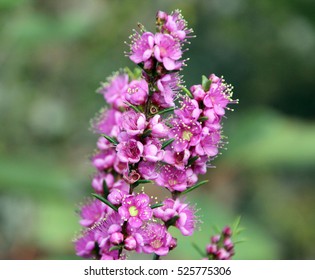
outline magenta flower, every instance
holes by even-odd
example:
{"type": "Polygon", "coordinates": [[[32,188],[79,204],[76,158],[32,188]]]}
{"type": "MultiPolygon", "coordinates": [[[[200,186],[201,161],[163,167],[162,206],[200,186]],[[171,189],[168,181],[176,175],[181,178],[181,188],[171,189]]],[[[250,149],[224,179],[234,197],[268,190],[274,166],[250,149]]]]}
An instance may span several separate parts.
{"type": "Polygon", "coordinates": [[[179,10],[176,10],[169,15],[167,13],[160,11],[157,14],[157,20],[162,22],[163,23],[161,27],[162,31],[169,33],[174,37],[182,41],[184,41],[188,34],[192,33],[192,29],[188,29],[187,27],[187,23],[184,19],[179,10]]]}
{"type": "Polygon", "coordinates": [[[103,193],[103,184],[105,180],[107,186],[109,189],[113,186],[114,182],[114,176],[110,173],[107,174],[102,172],[98,172],[93,178],[91,184],[96,193],[101,194],[103,193]]]}
{"type": "Polygon", "coordinates": [[[181,232],[185,236],[192,235],[194,231],[196,226],[196,222],[195,211],[192,207],[185,203],[183,203],[178,199],[174,200],[170,198],[163,201],[163,206],[158,208],[154,209],[154,216],[161,219],[166,222],[173,218],[177,216],[178,218],[175,223],[175,225],[181,232]]]}
{"type": "Polygon", "coordinates": [[[99,114],[99,115],[94,118],[91,123],[92,123],[92,129],[97,133],[101,134],[105,134],[116,138],[120,130],[119,126],[120,126],[121,119],[122,113],[119,111],[115,109],[103,109],[99,114]]]}
{"type": "Polygon", "coordinates": [[[201,156],[206,155],[209,157],[217,156],[218,152],[218,145],[221,138],[220,133],[216,131],[209,131],[209,129],[205,127],[203,130],[202,136],[200,142],[196,145],[195,150],[196,153],[201,156]]]}
{"type": "Polygon", "coordinates": [[[92,229],[95,233],[95,237],[98,243],[98,245],[100,249],[99,254],[101,255],[101,259],[105,259],[109,260],[114,259],[118,259],[119,257],[118,250],[110,251],[110,250],[115,244],[111,242],[111,236],[116,233],[121,233],[122,229],[121,224],[122,226],[123,222],[120,216],[117,212],[113,212],[112,214],[106,216],[106,218],[101,221],[98,225],[92,229]]]}
{"type": "Polygon", "coordinates": [[[166,150],[165,153],[163,160],[165,162],[171,165],[174,165],[177,169],[182,170],[184,170],[187,164],[191,154],[189,150],[188,149],[184,149],[184,150],[180,152],[176,152],[172,150],[166,150]]]}
{"type": "Polygon", "coordinates": [[[151,135],[152,137],[163,138],[167,136],[169,131],[169,129],[164,123],[160,115],[157,114],[152,118],[149,120],[148,129],[151,129],[151,135]]]}
{"type": "Polygon", "coordinates": [[[121,162],[131,163],[135,163],[139,162],[143,152],[143,144],[140,142],[133,139],[131,139],[126,142],[123,142],[117,145],[116,149],[117,153],[117,156],[121,162]]]}
{"type": "Polygon", "coordinates": [[[83,235],[74,241],[75,245],[75,250],[77,255],[81,257],[88,258],[98,257],[97,256],[95,251],[96,245],[96,241],[95,231],[93,230],[88,230],[84,232],[83,235]]]}
{"type": "Polygon", "coordinates": [[[134,228],[138,228],[142,226],[143,222],[148,220],[151,219],[152,215],[152,210],[149,206],[150,199],[149,198],[146,194],[140,194],[136,195],[129,195],[124,198],[122,202],[122,206],[118,208],[118,212],[122,218],[122,219],[127,220],[129,225],[134,228]]]}
{"type": "Polygon", "coordinates": [[[143,79],[141,80],[133,80],[129,85],[127,91],[125,95],[126,100],[130,103],[137,106],[138,105],[143,105],[147,100],[149,91],[147,82],[143,79]]]}
{"type": "Polygon", "coordinates": [[[109,168],[113,166],[116,156],[115,150],[113,149],[109,149],[105,151],[102,151],[94,155],[91,160],[94,167],[101,171],[109,168]]]}
{"type": "Polygon", "coordinates": [[[202,89],[202,85],[193,85],[190,89],[190,90],[194,97],[194,100],[199,101],[203,101],[204,98],[206,94],[203,88],[202,89]]]}
{"type": "Polygon", "coordinates": [[[128,164],[127,162],[123,162],[118,158],[120,157],[116,157],[114,164],[114,170],[119,174],[124,174],[125,170],[128,169],[128,164]]]}
{"type": "Polygon", "coordinates": [[[180,102],[181,106],[179,109],[175,110],[175,114],[186,124],[190,124],[192,121],[197,121],[202,111],[203,110],[199,109],[199,105],[197,101],[193,99],[189,99],[187,98],[180,102]]]}
{"type": "Polygon", "coordinates": [[[105,204],[98,200],[93,200],[88,203],[82,206],[81,208],[80,215],[81,217],[80,224],[85,227],[90,227],[94,225],[96,223],[102,220],[107,214],[112,213],[113,210],[110,208],[105,204]]]}
{"type": "Polygon", "coordinates": [[[125,196],[128,195],[129,192],[128,192],[124,190],[117,189],[113,189],[110,193],[107,198],[113,205],[120,205],[122,202],[125,196]]]}
{"type": "Polygon", "coordinates": [[[169,189],[171,191],[184,191],[187,187],[187,178],[186,171],[184,170],[179,170],[175,167],[171,165],[165,165],[161,167],[159,175],[155,181],[159,186],[165,187],[169,189]]]}
{"type": "Polygon", "coordinates": [[[148,161],[153,162],[161,161],[163,159],[165,151],[163,150],[161,150],[161,144],[158,140],[154,138],[151,138],[147,140],[145,146],[144,144],[143,158],[148,161]]]}
{"type": "Polygon", "coordinates": [[[182,57],[182,53],[180,44],[171,35],[167,34],[156,33],[154,40],[155,38],[154,54],[155,58],[164,65],[165,69],[170,71],[173,70],[178,70],[182,66],[182,62],[178,60],[182,57]]]}
{"type": "Polygon", "coordinates": [[[172,144],[173,148],[174,146],[174,151],[179,152],[189,148],[198,144],[200,140],[202,129],[200,123],[192,119],[190,124],[186,124],[184,123],[179,119],[173,119],[172,122],[173,127],[170,131],[170,136],[171,138],[175,138],[175,140],[172,144]]]}
{"type": "Polygon", "coordinates": [[[134,34],[132,39],[131,52],[130,58],[134,63],[139,64],[139,63],[149,61],[153,53],[154,47],[154,34],[153,34],[149,32],[146,32],[141,35],[138,33],[134,34]]]}
{"type": "Polygon", "coordinates": [[[158,173],[156,171],[156,164],[153,162],[149,162],[141,161],[138,166],[138,170],[141,176],[145,179],[149,180],[153,180],[157,178],[158,177],[158,173]]]}
{"type": "Polygon", "coordinates": [[[111,104],[115,109],[119,109],[119,107],[126,107],[125,102],[125,94],[127,89],[128,83],[128,75],[126,74],[117,74],[110,79],[108,83],[103,84],[102,88],[99,89],[99,93],[103,94],[104,97],[107,103],[111,104]]]}
{"type": "Polygon", "coordinates": [[[136,112],[132,110],[127,110],[129,111],[124,112],[122,116],[122,118],[121,127],[126,131],[129,136],[133,136],[138,135],[143,133],[146,127],[146,118],[144,114],[140,113],[136,113],[136,112]]]}
{"type": "Polygon", "coordinates": [[[230,103],[231,99],[231,94],[229,89],[226,84],[223,83],[222,80],[213,74],[208,78],[210,78],[212,82],[209,90],[206,94],[203,101],[204,105],[208,108],[213,108],[216,114],[222,117],[225,113],[225,109],[228,103],[230,103]]]}
{"type": "Polygon", "coordinates": [[[164,75],[159,79],[157,81],[157,85],[159,92],[155,93],[153,98],[161,107],[165,108],[174,106],[174,97],[178,94],[179,90],[180,79],[177,73],[172,73],[164,75]]]}
{"type": "Polygon", "coordinates": [[[154,253],[160,256],[164,256],[168,254],[169,250],[173,247],[171,246],[174,245],[174,241],[171,235],[167,230],[165,226],[158,223],[147,223],[144,227],[139,230],[139,233],[142,235],[144,244],[142,248],[142,252],[149,254],[154,253]]]}

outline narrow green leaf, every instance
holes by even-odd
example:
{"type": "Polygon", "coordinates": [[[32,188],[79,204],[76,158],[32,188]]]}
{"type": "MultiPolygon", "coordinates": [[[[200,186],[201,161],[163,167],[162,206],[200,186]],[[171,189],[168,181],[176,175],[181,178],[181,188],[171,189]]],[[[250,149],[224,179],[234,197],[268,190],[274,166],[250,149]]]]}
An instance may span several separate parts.
{"type": "Polygon", "coordinates": [[[186,95],[192,99],[194,98],[192,94],[186,87],[182,86],[181,88],[185,93],[186,95]]]}
{"type": "Polygon", "coordinates": [[[104,197],[107,197],[109,195],[109,191],[105,178],[103,181],[102,187],[103,185],[103,189],[104,197]]]}
{"type": "Polygon", "coordinates": [[[203,122],[209,119],[208,117],[204,116],[203,116],[199,118],[198,119],[199,122],[203,122]]]}
{"type": "Polygon", "coordinates": [[[135,111],[135,112],[140,113],[142,112],[139,107],[136,106],[128,102],[124,102],[124,103],[135,111]]]}
{"type": "Polygon", "coordinates": [[[207,77],[203,75],[202,78],[202,86],[204,90],[204,91],[208,91],[210,88],[212,81],[207,78],[207,77]]]}
{"type": "Polygon", "coordinates": [[[188,166],[192,165],[195,161],[199,159],[199,156],[195,156],[191,158],[188,160],[187,166],[188,166]]]}
{"type": "Polygon", "coordinates": [[[180,194],[186,194],[192,191],[205,184],[208,183],[208,180],[203,180],[205,181],[202,181],[198,183],[197,183],[191,187],[187,189],[183,192],[180,194]]]}
{"type": "Polygon", "coordinates": [[[172,142],[176,139],[172,138],[166,141],[162,144],[162,149],[166,148],[166,147],[172,143],[172,142]]]}
{"type": "Polygon", "coordinates": [[[103,134],[101,135],[105,138],[111,143],[115,145],[119,144],[118,143],[117,140],[107,135],[103,134]]]}
{"type": "Polygon", "coordinates": [[[157,113],[157,114],[161,115],[166,113],[173,112],[175,108],[176,107],[169,107],[171,108],[167,108],[162,110],[157,113]]]}
{"type": "Polygon", "coordinates": [[[238,230],[241,220],[241,216],[238,216],[234,222],[231,229],[232,229],[233,234],[235,234],[238,230]]]}
{"type": "Polygon", "coordinates": [[[112,246],[109,250],[109,252],[122,249],[122,245],[115,245],[117,246],[112,246]]]}
{"type": "Polygon", "coordinates": [[[192,244],[193,248],[197,251],[202,258],[206,257],[205,251],[204,253],[203,250],[201,250],[199,246],[195,243],[193,242],[192,244]]]}
{"type": "Polygon", "coordinates": [[[141,184],[152,183],[154,182],[151,180],[139,179],[141,180],[136,181],[133,185],[132,183],[132,188],[134,188],[141,184]]]}
{"type": "Polygon", "coordinates": [[[165,224],[167,228],[171,226],[175,225],[176,222],[179,218],[179,216],[177,215],[173,217],[165,223],[165,224]]]}
{"type": "Polygon", "coordinates": [[[151,209],[155,209],[156,208],[161,207],[165,204],[161,203],[156,203],[158,204],[154,204],[150,206],[151,209]]]}
{"type": "Polygon", "coordinates": [[[148,130],[145,130],[141,136],[143,138],[147,137],[148,136],[152,133],[152,130],[150,129],[146,129],[148,130]]]}
{"type": "Polygon", "coordinates": [[[118,208],[115,206],[113,204],[103,197],[97,194],[93,193],[92,192],[92,196],[93,196],[101,201],[111,208],[115,211],[118,212],[118,208]]]}

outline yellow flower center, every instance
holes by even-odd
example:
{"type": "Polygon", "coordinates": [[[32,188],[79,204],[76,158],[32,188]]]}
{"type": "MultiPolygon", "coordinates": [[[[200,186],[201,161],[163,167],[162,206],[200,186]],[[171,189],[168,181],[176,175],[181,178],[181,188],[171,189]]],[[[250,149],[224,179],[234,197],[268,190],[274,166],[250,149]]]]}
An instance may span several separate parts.
{"type": "Polygon", "coordinates": [[[190,140],[193,135],[190,131],[184,131],[182,135],[182,138],[185,140],[190,141],[190,140]]]}
{"type": "Polygon", "coordinates": [[[135,206],[131,206],[130,208],[129,206],[129,210],[128,208],[130,216],[135,217],[133,216],[137,216],[139,211],[138,210],[135,206]]]}

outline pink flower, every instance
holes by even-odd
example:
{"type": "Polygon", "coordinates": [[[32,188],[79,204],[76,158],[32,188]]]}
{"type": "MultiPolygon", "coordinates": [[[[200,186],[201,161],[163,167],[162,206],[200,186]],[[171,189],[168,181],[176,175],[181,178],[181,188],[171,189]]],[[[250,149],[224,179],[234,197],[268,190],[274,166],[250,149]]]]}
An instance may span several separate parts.
{"type": "Polygon", "coordinates": [[[190,90],[193,95],[195,100],[198,101],[203,101],[204,98],[206,94],[202,87],[202,85],[193,85],[190,89],[190,90]]]}
{"type": "Polygon", "coordinates": [[[122,219],[127,220],[129,225],[134,228],[140,228],[143,223],[143,221],[146,221],[152,218],[152,210],[149,206],[150,199],[149,198],[146,194],[139,194],[137,195],[127,195],[122,201],[122,205],[123,206],[119,207],[118,212],[122,218],[122,219]]]}
{"type": "Polygon", "coordinates": [[[174,240],[170,234],[167,230],[165,226],[158,223],[147,223],[144,227],[139,230],[139,232],[143,238],[143,242],[144,244],[141,250],[145,253],[150,254],[154,253],[160,256],[164,256],[168,254],[169,250],[173,247],[170,246],[174,245],[174,240]]]}
{"type": "Polygon", "coordinates": [[[112,167],[114,163],[116,155],[114,149],[110,149],[108,150],[99,152],[92,157],[92,163],[94,167],[101,171],[108,168],[112,167]]]}
{"type": "Polygon", "coordinates": [[[76,254],[81,257],[88,258],[90,258],[97,257],[95,252],[94,251],[96,244],[95,232],[92,230],[88,230],[82,234],[84,235],[80,237],[74,241],[75,245],[76,254]]]}
{"type": "Polygon", "coordinates": [[[133,35],[131,48],[131,53],[130,58],[134,63],[139,64],[139,63],[149,61],[153,53],[154,47],[154,35],[150,32],[146,32],[141,35],[137,33],[133,35]]]}
{"type": "Polygon", "coordinates": [[[157,17],[158,22],[160,21],[163,23],[161,27],[162,31],[169,33],[174,37],[182,41],[186,38],[188,34],[192,33],[192,29],[187,29],[187,23],[184,19],[179,10],[176,10],[169,15],[164,12],[160,11],[158,12],[157,17]]]}
{"type": "Polygon", "coordinates": [[[145,179],[149,180],[153,180],[157,178],[158,177],[158,173],[156,171],[156,164],[153,162],[149,162],[141,161],[138,166],[138,170],[141,176],[145,179]]]}
{"type": "Polygon", "coordinates": [[[220,133],[216,131],[211,132],[208,128],[204,127],[203,130],[202,136],[200,142],[196,145],[195,150],[196,153],[201,156],[206,155],[209,157],[217,156],[218,152],[218,145],[221,138],[220,133]]]}
{"type": "Polygon", "coordinates": [[[212,82],[209,90],[206,94],[203,101],[204,105],[209,108],[213,108],[216,114],[222,117],[225,113],[225,109],[228,103],[230,103],[231,99],[231,93],[229,89],[226,84],[223,83],[222,80],[213,74],[209,77],[212,82]]]}
{"type": "Polygon", "coordinates": [[[174,146],[174,151],[179,152],[189,148],[198,144],[200,140],[202,129],[200,123],[192,119],[190,124],[187,124],[183,123],[180,119],[173,119],[172,123],[173,127],[170,131],[170,136],[171,138],[175,138],[175,140],[172,144],[173,148],[174,146]]]}
{"type": "Polygon", "coordinates": [[[155,93],[153,98],[158,104],[164,108],[171,107],[175,105],[174,101],[174,97],[178,94],[179,89],[178,85],[180,84],[180,79],[177,73],[172,73],[164,75],[156,82],[159,92],[155,93]]]}
{"type": "Polygon", "coordinates": [[[165,162],[171,165],[174,165],[177,169],[182,170],[184,170],[187,164],[191,154],[189,150],[188,149],[184,149],[184,150],[180,152],[176,152],[172,150],[166,150],[165,153],[163,160],[165,162]]]}
{"type": "Polygon", "coordinates": [[[192,207],[185,203],[183,203],[178,199],[174,200],[170,198],[163,201],[163,206],[158,208],[154,209],[154,216],[161,219],[166,222],[173,218],[177,216],[178,218],[175,223],[175,225],[181,232],[185,236],[192,235],[195,229],[196,222],[195,211],[192,207]]]}
{"type": "Polygon", "coordinates": [[[149,91],[147,82],[143,79],[141,80],[134,80],[129,84],[125,97],[128,102],[134,105],[143,105],[147,100],[149,91]]]}
{"type": "Polygon", "coordinates": [[[160,115],[157,114],[152,118],[149,120],[148,129],[150,129],[152,130],[151,135],[153,137],[162,138],[166,137],[169,131],[169,128],[164,124],[162,119],[160,115]]]}
{"type": "Polygon", "coordinates": [[[121,127],[126,131],[129,136],[133,136],[138,135],[143,133],[146,127],[146,118],[144,114],[140,113],[136,113],[136,112],[132,110],[127,110],[129,111],[124,112],[122,116],[122,118],[121,127]]]}
{"type": "Polygon", "coordinates": [[[92,121],[92,127],[95,132],[101,134],[105,134],[112,137],[117,137],[118,134],[120,130],[119,128],[121,120],[122,113],[119,111],[115,109],[103,109],[99,114],[99,115],[95,117],[92,121]]]}
{"type": "Polygon", "coordinates": [[[145,145],[144,148],[143,154],[143,158],[148,161],[153,162],[161,161],[163,159],[165,151],[163,150],[161,150],[161,144],[158,140],[154,138],[151,138],[147,140],[145,145]]]}
{"type": "Polygon", "coordinates": [[[193,121],[197,121],[199,117],[202,112],[202,110],[200,109],[197,101],[193,99],[187,99],[187,98],[180,102],[182,108],[175,110],[175,114],[186,124],[190,124],[193,121]]]}
{"type": "Polygon", "coordinates": [[[140,142],[133,139],[131,139],[126,142],[123,142],[117,145],[116,149],[117,153],[117,156],[121,162],[131,163],[135,163],[139,162],[143,152],[143,144],[140,142]]]}
{"type": "Polygon", "coordinates": [[[124,190],[117,189],[113,189],[110,193],[107,198],[113,205],[120,205],[125,196],[128,195],[128,192],[124,190]]]}
{"type": "Polygon", "coordinates": [[[126,74],[117,74],[110,79],[108,83],[106,83],[99,89],[99,93],[103,94],[104,97],[107,102],[107,103],[112,104],[115,109],[117,109],[120,107],[126,107],[125,102],[125,93],[127,89],[128,83],[128,75],[126,74]]]}
{"type": "Polygon", "coordinates": [[[154,55],[156,59],[164,65],[165,69],[169,71],[173,70],[177,70],[181,68],[182,64],[183,63],[178,60],[182,57],[182,53],[180,45],[171,35],[167,34],[164,34],[159,33],[155,34],[155,38],[154,55]]]}
{"type": "Polygon", "coordinates": [[[97,222],[101,221],[107,214],[112,213],[113,210],[110,208],[105,204],[98,200],[92,200],[87,204],[83,205],[80,212],[81,220],[80,219],[80,224],[85,227],[90,227],[94,225],[97,222]]]}
{"type": "Polygon", "coordinates": [[[91,184],[96,193],[102,194],[103,192],[103,186],[105,180],[107,186],[109,189],[113,186],[114,182],[114,176],[110,173],[107,174],[102,172],[98,172],[93,178],[91,184]]]}
{"type": "Polygon", "coordinates": [[[187,187],[187,176],[185,170],[179,170],[175,167],[171,165],[165,165],[161,167],[159,175],[155,181],[159,186],[162,186],[167,188],[171,191],[184,191],[187,187]]]}

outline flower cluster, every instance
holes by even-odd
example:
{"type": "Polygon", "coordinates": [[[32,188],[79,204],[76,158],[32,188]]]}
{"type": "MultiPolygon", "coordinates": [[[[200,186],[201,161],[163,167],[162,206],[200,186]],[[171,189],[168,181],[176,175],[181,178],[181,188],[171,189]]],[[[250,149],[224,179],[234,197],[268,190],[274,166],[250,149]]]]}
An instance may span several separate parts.
{"type": "Polygon", "coordinates": [[[229,103],[233,103],[231,87],[222,79],[213,74],[208,77],[203,76],[201,84],[192,86],[189,90],[183,86],[179,72],[185,64],[183,47],[191,36],[192,30],[187,28],[187,24],[178,10],[170,14],[161,11],[157,13],[156,23],[157,29],[156,34],[143,30],[135,33],[131,38],[129,58],[139,66],[133,71],[127,69],[117,72],[102,85],[98,92],[103,95],[108,107],[104,108],[92,122],[93,130],[100,136],[97,142],[97,150],[91,158],[91,162],[96,171],[91,184],[94,191],[94,198],[82,207],[80,213],[81,218],[80,223],[85,229],[75,241],[77,255],[88,258],[105,259],[120,259],[125,257],[127,251],[135,251],[139,253],[155,254],[156,258],[167,255],[178,243],[168,230],[170,226],[176,227],[185,236],[192,235],[197,224],[196,210],[182,197],[208,181],[198,182],[198,174],[205,174],[208,167],[223,145],[221,132],[222,126],[222,119],[229,103]],[[143,190],[139,192],[137,186],[148,183],[153,183],[170,191],[170,196],[162,201],[153,201],[143,190]]]}
{"type": "Polygon", "coordinates": [[[207,259],[214,260],[229,260],[234,254],[234,244],[231,238],[233,233],[230,227],[226,226],[222,231],[220,234],[215,235],[211,237],[210,241],[211,241],[206,247],[207,259]]]}

